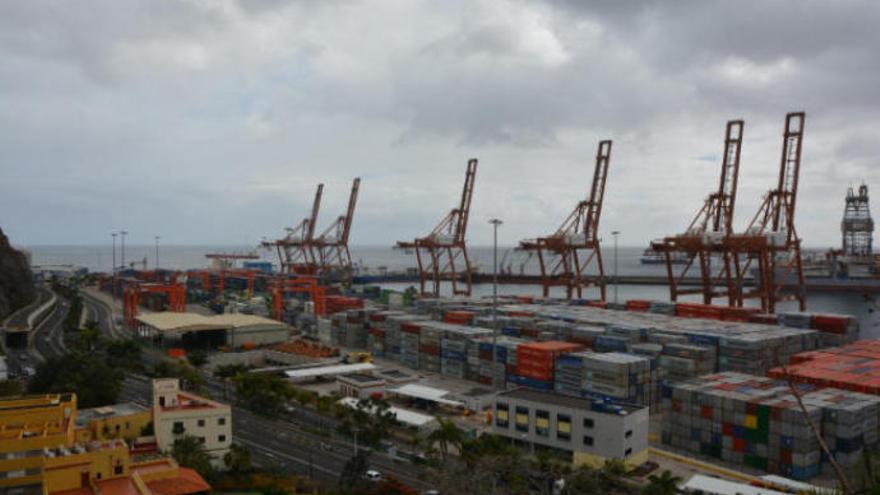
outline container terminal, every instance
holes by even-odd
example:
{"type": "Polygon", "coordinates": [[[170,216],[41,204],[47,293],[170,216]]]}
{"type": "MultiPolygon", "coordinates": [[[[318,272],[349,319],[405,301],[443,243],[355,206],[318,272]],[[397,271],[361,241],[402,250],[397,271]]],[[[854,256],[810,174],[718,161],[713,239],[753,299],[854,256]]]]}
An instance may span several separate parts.
{"type": "MultiPolygon", "coordinates": [[[[532,283],[541,287],[542,296],[474,297],[472,287],[490,277],[473,269],[465,241],[479,160],[468,159],[461,195],[455,207],[425,236],[395,244],[415,256],[414,291],[395,291],[368,284],[354,272],[349,243],[361,180],[354,178],[346,210],[321,231],[317,229],[324,186],[319,183],[310,214],[278,238],[260,243],[277,257],[277,264],[266,263],[258,252],[205,254],[213,266],[206,270],[123,270],[90,275],[89,297],[102,299],[118,311],[118,331],[178,357],[193,349],[210,349],[210,366],[240,362],[258,367],[255,372],[275,373],[323,394],[341,394],[347,402],[378,394],[392,400],[400,422],[420,432],[436,427],[436,415],[450,416],[474,435],[492,433],[532,451],[549,451],[572,463],[597,466],[616,458],[635,471],[680,463],[693,470],[792,493],[801,481],[830,487],[835,468],[854,473],[865,451],[880,446],[880,351],[874,342],[859,340],[859,323],[853,316],[807,312],[807,294],[815,264],[802,258],[800,238],[794,224],[805,115],[796,111],[785,116],[779,175],[744,232],[733,228],[744,121],[732,120],[726,123],[719,181],[683,231],[651,242],[650,257],[665,266],[670,300],[607,301],[609,279],[600,247],[599,226],[612,157],[612,140],[599,141],[587,194],[553,233],[520,241],[517,254],[538,262],[536,275],[491,274],[499,282],[532,283]],[[799,311],[780,312],[778,304],[796,301],[799,311]],[[551,287],[564,287],[565,298],[549,298],[551,287]]],[[[876,271],[866,185],[848,194],[842,227],[843,250],[834,252],[830,285],[842,280],[872,287],[876,271]]]]}

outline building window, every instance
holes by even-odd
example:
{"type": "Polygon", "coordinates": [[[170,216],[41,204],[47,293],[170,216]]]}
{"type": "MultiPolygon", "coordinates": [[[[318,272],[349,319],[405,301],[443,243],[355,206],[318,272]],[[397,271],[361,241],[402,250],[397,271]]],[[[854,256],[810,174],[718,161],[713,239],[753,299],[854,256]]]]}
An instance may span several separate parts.
{"type": "Polygon", "coordinates": [[[224,435],[219,435],[218,438],[218,442],[222,443],[226,441],[226,436],[224,435]]]}
{"type": "Polygon", "coordinates": [[[586,428],[590,429],[594,428],[594,420],[591,418],[584,418],[583,421],[583,427],[586,428]]]}
{"type": "Polygon", "coordinates": [[[199,419],[197,423],[199,427],[204,427],[205,425],[205,420],[203,419],[199,419]]]}
{"type": "Polygon", "coordinates": [[[626,449],[624,457],[627,457],[631,455],[632,453],[632,448],[627,448],[629,449],[626,449]]]}
{"type": "Polygon", "coordinates": [[[509,428],[509,407],[507,403],[502,403],[498,402],[496,405],[496,414],[495,423],[497,427],[504,428],[509,428]]]}
{"type": "Polygon", "coordinates": [[[571,416],[564,414],[557,414],[557,439],[565,441],[569,441],[571,437],[571,416]]]}
{"type": "Polygon", "coordinates": [[[537,435],[547,437],[549,436],[549,412],[541,410],[536,410],[536,417],[535,430],[537,435]]]}
{"type": "Polygon", "coordinates": [[[586,436],[583,437],[583,444],[587,446],[592,446],[594,442],[594,441],[593,437],[584,435],[586,436]]]}
{"type": "Polygon", "coordinates": [[[114,467],[114,474],[117,475],[121,475],[123,471],[123,466],[119,465],[115,466],[114,467]]]}
{"type": "Polygon", "coordinates": [[[218,418],[217,423],[218,425],[222,425],[221,426],[226,424],[226,418],[224,417],[220,417],[222,418],[218,418]]]}
{"type": "Polygon", "coordinates": [[[186,431],[185,430],[183,422],[177,421],[178,422],[174,422],[172,431],[174,435],[178,435],[182,434],[186,431]]]}
{"type": "Polygon", "coordinates": [[[632,435],[632,430],[627,430],[625,433],[625,438],[630,438],[632,435]]]}
{"type": "Polygon", "coordinates": [[[205,437],[198,437],[198,439],[201,444],[205,444],[206,440],[205,437]]]}
{"type": "Polygon", "coordinates": [[[529,428],[529,411],[527,407],[517,406],[516,409],[516,430],[522,432],[528,432],[529,428]]]}

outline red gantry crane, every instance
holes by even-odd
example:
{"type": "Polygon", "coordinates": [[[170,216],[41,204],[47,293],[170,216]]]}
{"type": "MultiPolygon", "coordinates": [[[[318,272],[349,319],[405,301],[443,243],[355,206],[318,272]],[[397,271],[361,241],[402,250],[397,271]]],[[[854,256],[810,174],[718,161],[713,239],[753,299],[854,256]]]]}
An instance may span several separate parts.
{"type": "Polygon", "coordinates": [[[556,232],[549,236],[521,241],[519,249],[536,253],[540,267],[544,298],[548,297],[550,286],[565,286],[567,298],[583,298],[583,288],[598,287],[602,301],[606,299],[606,283],[598,233],[612,145],[612,140],[599,141],[595,162],[595,167],[589,196],[585,200],[580,201],[556,232]],[[597,274],[589,274],[591,266],[595,262],[597,274]]]}
{"type": "Polygon", "coordinates": [[[769,313],[775,312],[777,302],[798,300],[800,311],[806,310],[806,293],[800,246],[801,240],[797,235],[794,222],[805,119],[805,112],[793,112],[786,115],[779,174],[777,187],[768,192],[744,234],[729,236],[724,243],[724,247],[733,257],[735,264],[735,274],[734,287],[737,305],[741,307],[746,299],[755,298],[760,299],[762,310],[769,313]],[[754,267],[755,287],[747,292],[744,288],[745,279],[754,267]]]}
{"type": "Polygon", "coordinates": [[[441,281],[446,280],[450,281],[453,294],[470,296],[472,288],[472,273],[465,240],[478,160],[469,159],[459,207],[452,210],[427,236],[407,242],[401,241],[396,244],[398,248],[415,250],[420,280],[420,291],[423,296],[439,297],[441,281]],[[459,276],[464,278],[466,289],[459,289],[459,276]],[[432,285],[431,291],[426,290],[429,280],[432,285]],[[463,271],[458,268],[463,261],[463,271]]]}
{"type": "Polygon", "coordinates": [[[732,224],[734,213],[744,125],[742,120],[727,121],[719,184],[717,191],[710,194],[684,233],[652,242],[651,247],[663,256],[666,265],[671,300],[675,303],[680,295],[702,294],[704,304],[712,304],[713,298],[727,296],[731,307],[735,304],[732,282],[734,254],[722,248],[723,240],[734,233],[732,224]],[[700,288],[683,288],[682,284],[694,266],[699,268],[700,288]],[[717,273],[713,274],[713,265],[718,266],[717,273]],[[722,285],[724,290],[718,290],[722,285]]]}
{"type": "Polygon", "coordinates": [[[348,244],[358,196],[361,178],[354,178],[352,186],[347,209],[345,214],[340,216],[313,241],[313,247],[317,254],[318,272],[321,276],[340,281],[347,286],[351,285],[353,274],[352,260],[348,244]]]}
{"type": "Polygon", "coordinates": [[[287,275],[293,274],[314,275],[318,270],[318,262],[313,246],[315,229],[320,208],[324,184],[318,184],[310,216],[304,219],[295,227],[286,229],[288,234],[283,238],[273,241],[263,241],[262,246],[268,249],[275,248],[278,256],[280,272],[287,275]]]}

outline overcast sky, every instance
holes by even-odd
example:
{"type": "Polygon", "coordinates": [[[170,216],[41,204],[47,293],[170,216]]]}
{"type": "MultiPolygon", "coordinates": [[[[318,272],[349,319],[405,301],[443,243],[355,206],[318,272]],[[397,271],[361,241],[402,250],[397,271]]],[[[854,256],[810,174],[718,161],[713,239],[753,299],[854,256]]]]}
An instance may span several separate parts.
{"type": "Polygon", "coordinates": [[[490,217],[502,217],[501,244],[552,232],[588,190],[597,141],[614,139],[601,230],[622,230],[621,245],[645,245],[651,238],[682,231],[717,181],[725,120],[739,118],[746,121],[736,225],[743,227],[776,180],[784,115],[793,110],[807,111],[797,226],[807,246],[838,245],[845,189],[864,181],[880,195],[880,4],[873,1],[602,2],[517,0],[425,1],[144,0],[82,1],[7,0],[0,2],[0,225],[16,244],[104,244],[113,229],[130,230],[129,243],[149,243],[157,233],[168,244],[246,244],[277,235],[307,214],[317,182],[325,182],[321,227],[343,212],[353,176],[364,178],[351,243],[381,246],[427,233],[458,200],[468,157],[480,158],[468,240],[475,244],[491,243],[490,217]]]}

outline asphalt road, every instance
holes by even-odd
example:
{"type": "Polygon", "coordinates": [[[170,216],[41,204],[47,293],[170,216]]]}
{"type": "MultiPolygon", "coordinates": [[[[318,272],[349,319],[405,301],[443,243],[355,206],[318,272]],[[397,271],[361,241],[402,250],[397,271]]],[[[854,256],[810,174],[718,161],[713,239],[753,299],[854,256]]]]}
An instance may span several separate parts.
{"type": "Polygon", "coordinates": [[[35,301],[28,305],[19,309],[7,318],[5,322],[6,326],[14,327],[21,326],[26,326],[28,318],[32,312],[51,298],[51,294],[49,290],[41,286],[37,286],[37,297],[35,301]]]}
{"type": "Polygon", "coordinates": [[[40,323],[34,328],[34,346],[36,351],[42,360],[46,360],[53,357],[59,357],[63,355],[67,352],[63,339],[63,323],[68,314],[70,305],[67,300],[59,297],[54,307],[50,310],[50,314],[40,323]]]}
{"type": "Polygon", "coordinates": [[[86,320],[93,320],[97,322],[100,331],[103,337],[111,339],[116,338],[120,336],[113,320],[111,308],[104,302],[89,295],[87,291],[81,289],[80,293],[84,311],[86,316],[86,320]]]}
{"type": "MultiPolygon", "coordinates": [[[[355,452],[351,443],[325,437],[301,430],[294,424],[287,421],[262,417],[238,406],[233,406],[233,440],[237,443],[248,448],[255,462],[265,467],[276,466],[286,472],[309,476],[318,480],[333,482],[337,481],[345,465],[355,452]]],[[[429,485],[418,478],[420,468],[407,462],[394,461],[383,453],[372,453],[370,466],[384,474],[391,475],[408,485],[419,490],[430,489],[429,485]]],[[[149,407],[151,390],[147,379],[142,377],[131,377],[126,380],[120,400],[134,402],[149,407]]]]}

